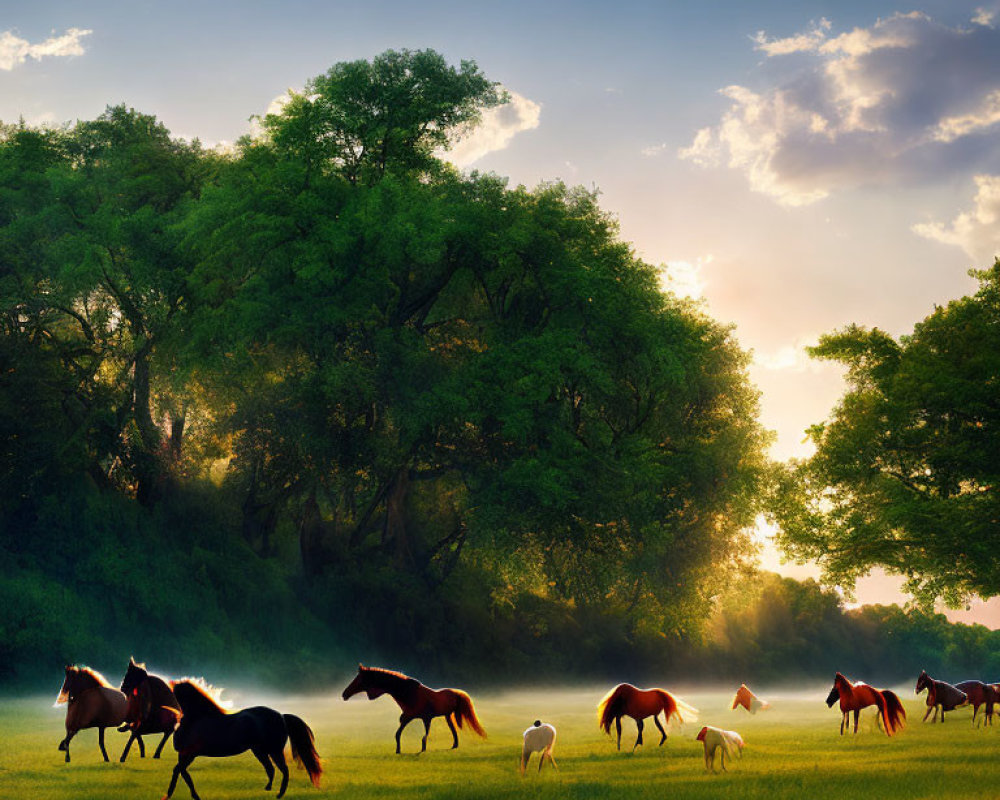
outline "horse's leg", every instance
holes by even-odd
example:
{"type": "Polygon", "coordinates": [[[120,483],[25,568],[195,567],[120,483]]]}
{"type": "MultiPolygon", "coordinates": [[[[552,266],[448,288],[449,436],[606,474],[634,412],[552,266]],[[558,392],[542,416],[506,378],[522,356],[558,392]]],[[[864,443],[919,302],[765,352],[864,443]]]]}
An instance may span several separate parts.
{"type": "Polygon", "coordinates": [[[721,768],[723,772],[727,771],[725,762],[727,750],[726,746],[722,745],[719,749],[720,749],[720,756],[721,768]]]}
{"type": "Polygon", "coordinates": [[[103,756],[104,762],[109,762],[109,758],[106,750],[104,741],[104,737],[105,727],[98,727],[98,737],[99,747],[103,756]]]}
{"type": "Polygon", "coordinates": [[[77,732],[76,730],[67,730],[67,734],[63,741],[59,744],[58,749],[65,751],[65,763],[70,763],[70,754],[69,747],[70,741],[77,732]]]}
{"type": "Polygon", "coordinates": [[[636,721],[638,732],[637,739],[633,747],[633,753],[637,747],[643,744],[642,737],[644,723],[642,719],[637,719],[636,721]]]}
{"type": "Polygon", "coordinates": [[[843,710],[842,714],[842,718],[840,726],[840,734],[843,735],[845,731],[845,728],[849,727],[849,712],[843,710]]]}
{"type": "MultiPolygon", "coordinates": [[[[422,719],[425,729],[425,733],[422,738],[421,752],[426,752],[426,745],[431,722],[431,717],[423,717],[422,719]]],[[[456,733],[453,749],[458,746],[457,735],[456,733]]],[[[449,725],[451,727],[450,716],[445,718],[448,719],[449,725]]]]}
{"type": "Polygon", "coordinates": [[[447,714],[445,719],[453,736],[453,744],[452,749],[456,749],[458,747],[459,743],[457,731],[454,722],[454,718],[452,714],[447,714]]]}
{"type": "Polygon", "coordinates": [[[163,737],[157,747],[153,756],[154,759],[159,759],[162,751],[168,739],[169,739],[173,732],[172,730],[171,730],[164,733],[163,737]]]}
{"type": "Polygon", "coordinates": [[[286,764],[284,756],[283,748],[279,748],[275,752],[271,753],[271,757],[281,774],[282,778],[279,790],[275,798],[281,798],[285,793],[289,778],[289,771],[286,764]]]}
{"type": "Polygon", "coordinates": [[[133,743],[137,738],[137,735],[133,729],[120,757],[120,763],[124,763],[126,760],[131,747],[133,743]]]}
{"type": "Polygon", "coordinates": [[[973,706],[974,710],[972,720],[973,727],[977,727],[976,717],[977,715],[979,706],[977,705],[973,706]]]}
{"type": "Polygon", "coordinates": [[[854,719],[854,727],[853,731],[856,735],[858,729],[858,725],[860,716],[860,709],[856,709],[853,711],[854,719]]]}
{"type": "Polygon", "coordinates": [[[667,734],[663,726],[660,722],[658,716],[654,715],[653,719],[656,726],[661,733],[661,739],[658,746],[661,746],[665,742],[667,738],[667,734]]]}
{"type": "Polygon", "coordinates": [[[400,754],[400,738],[403,731],[407,724],[415,718],[404,713],[400,715],[400,724],[395,734],[396,748],[396,754],[400,754]]]}
{"type": "Polygon", "coordinates": [[[935,709],[935,707],[933,706],[928,706],[925,714],[922,721],[926,723],[927,719],[935,709]]]}
{"type": "Polygon", "coordinates": [[[177,780],[179,776],[183,778],[188,787],[193,799],[200,800],[194,787],[192,779],[187,771],[187,767],[193,762],[195,756],[188,754],[178,754],[178,760],[173,770],[170,782],[163,800],[169,800],[176,786],[177,780]]]}
{"type": "Polygon", "coordinates": [[[145,748],[143,740],[141,735],[136,735],[137,745],[139,750],[140,758],[145,758],[145,748]]]}
{"type": "MultiPolygon", "coordinates": [[[[617,733],[617,748],[619,752],[621,749],[621,737],[622,733],[621,720],[621,716],[615,718],[616,729],[617,733]]],[[[68,761],[68,755],[67,758],[68,761]]]]}
{"type": "Polygon", "coordinates": [[[258,746],[250,749],[252,753],[262,765],[268,778],[267,783],[265,787],[265,791],[270,791],[273,784],[274,768],[266,750],[258,746]]]}

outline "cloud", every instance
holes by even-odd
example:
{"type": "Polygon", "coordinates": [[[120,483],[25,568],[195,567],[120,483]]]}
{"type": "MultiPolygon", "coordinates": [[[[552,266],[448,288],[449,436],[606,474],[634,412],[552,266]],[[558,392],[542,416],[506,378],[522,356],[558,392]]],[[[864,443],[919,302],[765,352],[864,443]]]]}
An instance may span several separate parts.
{"type": "Polygon", "coordinates": [[[467,167],[489,153],[504,149],[515,135],[521,132],[539,127],[541,108],[540,104],[511,91],[509,103],[484,111],[480,124],[468,134],[456,142],[443,156],[459,167],[467,167]]]}
{"type": "Polygon", "coordinates": [[[81,55],[85,52],[81,41],[82,37],[89,35],[93,31],[75,28],[69,28],[63,35],[51,37],[43,42],[34,44],[16,35],[10,30],[0,33],[0,70],[10,71],[24,63],[29,58],[40,60],[46,57],[63,57],[81,55]]]}
{"type": "Polygon", "coordinates": [[[1000,253],[1000,175],[978,175],[974,177],[977,190],[972,211],[960,213],[948,226],[935,222],[912,225],[912,230],[919,235],[943,243],[960,247],[980,265],[989,266],[1000,253]]]}
{"type": "Polygon", "coordinates": [[[753,38],[756,48],[767,55],[767,86],[756,88],[733,84],[719,91],[730,103],[717,124],[698,130],[689,146],[678,150],[679,157],[706,167],[727,167],[744,173],[752,189],[788,206],[811,204],[838,190],[868,184],[917,179],[933,180],[938,175],[954,174],[955,166],[990,171],[1000,160],[1000,31],[984,23],[994,17],[980,8],[974,26],[949,27],[920,12],[893,15],[870,26],[833,35],[832,23],[823,19],[806,32],[783,38],[770,38],[762,31],[753,38]]]}

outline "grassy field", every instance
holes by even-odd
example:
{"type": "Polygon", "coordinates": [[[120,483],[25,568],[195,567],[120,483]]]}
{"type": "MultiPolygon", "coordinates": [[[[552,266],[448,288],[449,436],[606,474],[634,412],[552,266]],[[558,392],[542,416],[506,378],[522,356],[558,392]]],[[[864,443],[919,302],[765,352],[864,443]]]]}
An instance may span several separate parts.
{"type": "MultiPolygon", "coordinates": [[[[857,736],[839,736],[839,712],[823,704],[827,686],[814,691],[790,694],[760,692],[774,707],[755,716],[727,709],[731,693],[676,690],[677,694],[700,710],[699,721],[674,731],[661,749],[655,728],[648,722],[645,747],[629,755],[636,731],[631,719],[624,722],[623,753],[597,729],[594,710],[603,690],[540,690],[474,695],[478,712],[490,736],[485,742],[462,732],[460,749],[451,752],[449,732],[440,719],[433,724],[427,752],[418,756],[422,726],[414,722],[403,735],[403,755],[395,756],[393,739],[398,713],[391,699],[342,701],[336,692],[317,697],[271,697],[257,693],[226,693],[240,706],[262,703],[302,716],[313,727],[326,770],[321,790],[312,788],[303,770],[293,766],[287,798],[522,798],[718,798],[808,798],[1000,798],[1000,729],[972,729],[968,710],[952,713],[945,725],[922,724],[923,698],[913,698],[912,688],[900,689],[910,719],[906,730],[891,740],[874,728],[872,712],[867,712],[857,736]],[[745,754],[726,774],[707,774],[704,769],[701,744],[693,739],[703,723],[740,731],[747,743],[745,754]],[[522,731],[537,717],[558,727],[555,755],[560,770],[536,771],[535,755],[525,778],[517,774],[522,731]]],[[[155,740],[147,739],[147,759],[138,759],[134,748],[126,765],[117,761],[125,742],[125,734],[107,733],[110,765],[101,761],[95,730],[83,731],[73,740],[71,765],[55,747],[63,736],[64,710],[52,708],[52,698],[8,699],[0,704],[0,799],[95,800],[162,797],[176,756],[169,744],[159,762],[148,758],[155,740]]],[[[233,759],[197,759],[190,772],[204,800],[265,798],[263,771],[250,754],[233,759]]],[[[181,781],[173,797],[187,800],[188,791],[181,781]]]]}

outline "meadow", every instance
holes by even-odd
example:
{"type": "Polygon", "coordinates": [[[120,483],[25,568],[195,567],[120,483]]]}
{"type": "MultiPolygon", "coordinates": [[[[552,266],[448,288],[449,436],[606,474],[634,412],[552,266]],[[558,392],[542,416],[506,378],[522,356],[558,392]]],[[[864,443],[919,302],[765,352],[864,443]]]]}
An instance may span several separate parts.
{"type": "MultiPolygon", "coordinates": [[[[873,711],[864,713],[858,735],[839,736],[839,711],[822,703],[829,687],[815,686],[804,692],[758,691],[773,707],[754,716],[727,707],[732,693],[667,687],[700,710],[698,723],[671,728],[667,744],[658,749],[656,728],[647,720],[646,744],[630,755],[636,728],[630,719],[623,720],[623,751],[597,728],[595,707],[604,689],[538,689],[472,694],[489,738],[483,742],[464,730],[459,750],[449,750],[450,735],[440,718],[433,723],[426,753],[418,755],[422,725],[412,722],[403,735],[403,755],[395,756],[393,739],[398,713],[391,699],[341,701],[338,690],[312,697],[280,697],[258,692],[225,692],[237,707],[263,703],[301,716],[313,727],[325,770],[321,790],[311,787],[304,771],[293,765],[287,798],[398,798],[404,800],[443,798],[705,798],[880,798],[979,798],[1000,796],[1000,727],[973,729],[967,708],[951,713],[945,725],[922,723],[924,697],[914,698],[912,686],[898,687],[908,713],[908,728],[890,740],[874,727],[873,711]],[[726,774],[705,772],[701,744],[694,739],[703,723],[740,731],[747,743],[743,759],[734,763],[726,774]],[[537,772],[537,754],[523,778],[517,773],[522,731],[538,717],[558,727],[555,756],[559,769],[537,772]]],[[[169,744],[158,762],[149,757],[158,737],[147,737],[147,758],[139,759],[134,749],[125,765],[118,762],[126,735],[108,731],[109,764],[102,762],[94,729],[80,732],[71,744],[72,763],[66,765],[56,747],[63,735],[64,707],[52,708],[53,697],[7,698],[0,705],[0,797],[40,800],[104,800],[116,798],[159,798],[164,794],[176,756],[169,744]]],[[[274,796],[263,791],[265,776],[250,754],[230,759],[198,759],[190,769],[197,789],[205,800],[245,800],[274,796]]],[[[173,795],[184,800],[190,796],[181,782],[173,795]]]]}

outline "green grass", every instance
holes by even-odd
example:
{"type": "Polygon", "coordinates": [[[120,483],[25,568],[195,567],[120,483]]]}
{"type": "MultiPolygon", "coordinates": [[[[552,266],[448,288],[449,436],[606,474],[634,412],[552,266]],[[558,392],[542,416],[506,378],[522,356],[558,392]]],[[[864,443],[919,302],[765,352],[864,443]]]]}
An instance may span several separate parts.
{"type": "MultiPolygon", "coordinates": [[[[753,715],[727,709],[731,693],[692,691],[676,693],[701,710],[699,722],[671,732],[667,745],[657,748],[658,732],[647,723],[646,746],[629,755],[636,734],[633,722],[625,720],[622,753],[596,727],[595,707],[604,690],[540,690],[474,695],[477,709],[490,736],[485,742],[463,731],[459,750],[450,751],[450,736],[441,719],[433,724],[427,753],[417,755],[422,725],[414,722],[403,735],[404,755],[395,756],[393,738],[398,712],[390,699],[341,701],[337,693],[310,698],[228,693],[238,706],[262,703],[302,716],[314,728],[326,771],[320,791],[311,787],[303,770],[293,766],[287,798],[307,798],[538,798],[746,798],[811,800],[865,798],[978,798],[997,795],[1000,784],[1000,729],[972,729],[969,710],[952,713],[945,724],[922,724],[922,698],[905,701],[910,725],[892,740],[875,730],[870,712],[863,718],[859,735],[839,735],[839,712],[824,706],[825,689],[805,694],[760,693],[773,701],[773,709],[753,715]],[[704,772],[701,744],[693,739],[703,723],[740,731],[747,743],[745,754],[725,775],[704,772]],[[536,754],[524,778],[517,771],[522,731],[537,717],[557,725],[555,756],[560,769],[537,772],[536,754]]],[[[164,794],[176,756],[169,744],[159,762],[149,758],[156,741],[147,739],[147,759],[139,759],[134,748],[126,765],[117,763],[126,735],[108,731],[109,765],[101,761],[94,730],[80,732],[72,742],[72,763],[66,765],[56,747],[63,735],[63,709],[51,708],[51,697],[0,702],[0,797],[40,800],[104,800],[111,798],[158,798],[164,794]]],[[[197,759],[190,772],[204,800],[265,799],[263,770],[250,755],[227,759],[197,759]]],[[[187,800],[188,789],[180,782],[173,797],[187,800]]]]}

